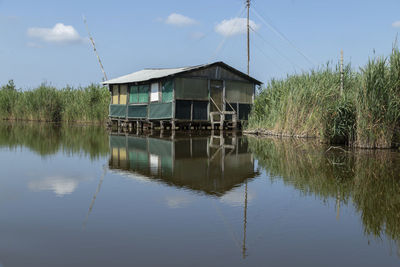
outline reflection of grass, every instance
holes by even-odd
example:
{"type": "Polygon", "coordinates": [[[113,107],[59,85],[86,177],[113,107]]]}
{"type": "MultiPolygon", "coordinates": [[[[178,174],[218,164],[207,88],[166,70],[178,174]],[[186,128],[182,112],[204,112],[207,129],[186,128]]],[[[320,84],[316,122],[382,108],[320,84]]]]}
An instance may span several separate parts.
{"type": "Polygon", "coordinates": [[[400,240],[400,156],[398,152],[368,151],[357,154],[357,158],[355,164],[355,189],[353,193],[353,201],[357,209],[362,215],[362,220],[365,226],[365,230],[368,234],[372,234],[379,236],[384,233],[393,239],[400,240]]]}
{"type": "Polygon", "coordinates": [[[264,167],[271,176],[271,179],[283,179],[284,183],[292,185],[297,189],[306,194],[316,194],[323,199],[340,197],[341,201],[347,201],[350,194],[352,181],[349,179],[352,175],[350,159],[335,151],[326,153],[327,148],[320,145],[314,142],[306,142],[299,140],[281,140],[269,138],[267,139],[261,139],[249,138],[249,147],[255,154],[260,166],[264,167]]]}
{"type": "Polygon", "coordinates": [[[65,153],[70,154],[74,154],[83,153],[90,156],[91,158],[95,158],[108,155],[109,150],[108,141],[108,134],[103,127],[89,126],[59,126],[54,124],[42,123],[0,123],[0,147],[10,147],[8,148],[26,147],[38,153],[43,156],[54,154],[61,150],[65,153]]]}
{"type": "Polygon", "coordinates": [[[332,198],[345,203],[351,202],[360,214],[364,226],[365,232],[379,237],[384,234],[391,239],[400,240],[400,153],[388,151],[354,151],[348,152],[338,149],[332,149],[327,152],[327,147],[314,143],[295,140],[261,139],[249,138],[249,146],[258,160],[260,166],[264,168],[270,174],[272,180],[282,179],[286,185],[290,185],[308,195],[315,195],[324,200],[332,198]]]}

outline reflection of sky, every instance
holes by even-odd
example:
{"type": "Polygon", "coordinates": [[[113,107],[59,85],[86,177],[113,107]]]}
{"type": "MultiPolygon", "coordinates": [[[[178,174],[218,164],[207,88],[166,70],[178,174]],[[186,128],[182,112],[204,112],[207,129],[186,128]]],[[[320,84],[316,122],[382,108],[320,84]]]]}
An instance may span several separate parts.
{"type": "MultiPolygon", "coordinates": [[[[67,156],[60,152],[55,154],[50,157],[42,157],[26,148],[22,148],[19,150],[10,151],[9,149],[0,149],[0,161],[3,167],[0,177],[0,187],[14,196],[7,197],[10,199],[26,194],[22,188],[28,189],[31,192],[35,193],[43,191],[49,191],[60,197],[71,194],[76,191],[79,186],[82,182],[94,180],[101,172],[100,168],[91,168],[87,166],[83,167],[83,163],[82,158],[67,156]]],[[[83,160],[88,163],[90,167],[90,161],[83,160]]]]}
{"type": "MultiPolygon", "coordinates": [[[[220,201],[223,203],[228,204],[235,207],[242,206],[244,205],[245,201],[245,190],[243,186],[242,187],[236,188],[228,192],[222,196],[221,195],[220,201]]],[[[248,190],[247,195],[247,199],[248,203],[252,202],[256,196],[255,192],[248,190]]]]}
{"type": "Polygon", "coordinates": [[[194,200],[188,196],[182,195],[167,195],[165,198],[167,206],[170,208],[180,208],[189,204],[194,200]]]}
{"type": "Polygon", "coordinates": [[[98,186],[103,166],[109,160],[103,158],[93,161],[84,157],[74,155],[68,156],[58,153],[44,159],[36,154],[26,150],[9,152],[0,149],[0,161],[2,168],[0,175],[0,260],[7,266],[55,266],[59,265],[80,266],[84,262],[91,266],[184,266],[188,265],[209,266],[264,266],[266,262],[281,266],[398,266],[399,259],[394,255],[390,257],[387,242],[376,242],[365,237],[360,216],[351,204],[340,207],[340,220],[336,219],[335,201],[324,202],[313,195],[305,195],[278,179],[272,182],[264,170],[260,176],[248,181],[248,207],[244,210],[245,184],[233,189],[220,197],[207,195],[158,182],[139,175],[128,175],[115,171],[107,171],[84,230],[82,226],[98,186]],[[248,257],[243,261],[241,248],[246,218],[246,245],[248,257]]]}

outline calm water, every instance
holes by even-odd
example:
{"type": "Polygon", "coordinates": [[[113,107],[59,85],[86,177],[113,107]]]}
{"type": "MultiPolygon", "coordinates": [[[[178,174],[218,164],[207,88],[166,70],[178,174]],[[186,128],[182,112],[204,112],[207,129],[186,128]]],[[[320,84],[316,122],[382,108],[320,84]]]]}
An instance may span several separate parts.
{"type": "Polygon", "coordinates": [[[156,134],[149,136],[109,135],[103,128],[89,127],[62,128],[50,125],[0,124],[0,266],[330,266],[399,266],[400,259],[400,152],[378,151],[347,152],[340,149],[325,147],[312,142],[268,139],[258,140],[251,138],[228,136],[224,138],[184,134],[173,137],[156,134]]]}

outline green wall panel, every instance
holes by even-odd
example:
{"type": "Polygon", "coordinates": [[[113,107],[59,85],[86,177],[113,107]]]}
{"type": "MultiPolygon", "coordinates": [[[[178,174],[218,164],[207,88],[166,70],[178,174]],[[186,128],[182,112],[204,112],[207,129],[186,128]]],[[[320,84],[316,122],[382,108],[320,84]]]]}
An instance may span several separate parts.
{"type": "Polygon", "coordinates": [[[149,119],[165,119],[172,118],[172,102],[170,103],[151,103],[149,106],[149,119]]]}
{"type": "Polygon", "coordinates": [[[126,105],[111,104],[110,107],[110,116],[113,117],[125,117],[126,113],[126,105]]]}
{"type": "Polygon", "coordinates": [[[147,105],[132,105],[128,106],[128,118],[146,118],[147,116],[147,105]]]}
{"type": "Polygon", "coordinates": [[[130,88],[130,92],[129,103],[138,103],[138,96],[139,90],[139,86],[131,86],[130,88]]]}
{"type": "Polygon", "coordinates": [[[234,103],[238,102],[241,103],[246,103],[251,104],[252,102],[253,91],[254,85],[251,83],[232,81],[226,81],[225,85],[226,89],[225,90],[226,98],[229,102],[234,103]]]}
{"type": "Polygon", "coordinates": [[[208,100],[208,80],[206,79],[184,78],[176,78],[175,81],[175,91],[176,99],[183,99],[204,100],[208,100]]]}
{"type": "Polygon", "coordinates": [[[173,99],[173,81],[171,80],[167,80],[169,81],[164,81],[162,84],[162,102],[171,102],[173,99]]]}
{"type": "Polygon", "coordinates": [[[138,102],[141,103],[148,103],[149,99],[149,85],[140,85],[138,91],[139,89],[138,102]]]}

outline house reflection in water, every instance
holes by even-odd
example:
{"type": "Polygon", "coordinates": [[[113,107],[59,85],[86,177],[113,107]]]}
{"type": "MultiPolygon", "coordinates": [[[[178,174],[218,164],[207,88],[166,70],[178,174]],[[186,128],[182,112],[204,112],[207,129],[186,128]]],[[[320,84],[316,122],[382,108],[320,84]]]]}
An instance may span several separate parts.
{"type": "Polygon", "coordinates": [[[233,136],[185,136],[179,137],[175,136],[163,137],[158,136],[124,135],[111,134],[110,139],[110,150],[109,169],[162,182],[169,185],[181,188],[185,188],[211,195],[221,196],[232,189],[243,184],[248,179],[256,176],[253,155],[248,152],[248,144],[245,138],[233,136]]]}

